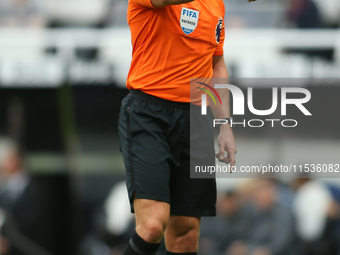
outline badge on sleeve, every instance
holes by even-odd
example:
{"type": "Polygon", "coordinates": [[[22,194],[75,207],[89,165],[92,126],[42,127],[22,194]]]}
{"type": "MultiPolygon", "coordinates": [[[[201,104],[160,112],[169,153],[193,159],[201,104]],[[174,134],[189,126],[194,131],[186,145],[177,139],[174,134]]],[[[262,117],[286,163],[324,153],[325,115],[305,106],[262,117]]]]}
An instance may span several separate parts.
{"type": "Polygon", "coordinates": [[[221,18],[220,17],[216,26],[215,33],[215,38],[217,43],[221,42],[220,41],[220,39],[222,28],[223,19],[221,18]]]}
{"type": "Polygon", "coordinates": [[[180,21],[180,25],[183,32],[187,35],[191,33],[196,29],[199,17],[199,11],[182,7],[181,12],[180,21]]]}

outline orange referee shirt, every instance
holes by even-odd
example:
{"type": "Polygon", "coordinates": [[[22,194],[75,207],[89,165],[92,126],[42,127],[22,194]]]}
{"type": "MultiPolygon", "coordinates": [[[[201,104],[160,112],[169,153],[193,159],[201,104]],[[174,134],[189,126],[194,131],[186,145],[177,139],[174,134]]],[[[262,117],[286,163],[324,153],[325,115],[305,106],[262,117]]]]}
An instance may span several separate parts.
{"type": "Polygon", "coordinates": [[[212,59],[213,55],[223,55],[224,32],[224,16],[225,12],[223,0],[196,0],[189,3],[178,5],[172,5],[162,8],[156,8],[152,5],[151,0],[129,0],[128,13],[128,22],[130,27],[133,47],[132,60],[127,80],[127,89],[137,89],[154,96],[172,101],[183,102],[190,102],[190,78],[211,78],[213,73],[212,64],[212,59]]]}

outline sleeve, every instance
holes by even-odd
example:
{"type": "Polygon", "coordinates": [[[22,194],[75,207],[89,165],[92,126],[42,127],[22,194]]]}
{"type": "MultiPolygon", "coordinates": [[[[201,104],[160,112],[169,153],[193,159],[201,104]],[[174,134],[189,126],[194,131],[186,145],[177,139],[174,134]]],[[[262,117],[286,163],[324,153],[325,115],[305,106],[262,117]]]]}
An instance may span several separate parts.
{"type": "Polygon", "coordinates": [[[224,21],[225,11],[223,7],[223,11],[222,26],[220,38],[220,41],[213,55],[216,56],[223,56],[223,51],[225,35],[225,26],[224,21]]]}
{"type": "Polygon", "coordinates": [[[152,0],[130,0],[130,2],[136,5],[141,6],[148,8],[151,8],[156,9],[156,7],[154,7],[151,1],[152,0]]]}

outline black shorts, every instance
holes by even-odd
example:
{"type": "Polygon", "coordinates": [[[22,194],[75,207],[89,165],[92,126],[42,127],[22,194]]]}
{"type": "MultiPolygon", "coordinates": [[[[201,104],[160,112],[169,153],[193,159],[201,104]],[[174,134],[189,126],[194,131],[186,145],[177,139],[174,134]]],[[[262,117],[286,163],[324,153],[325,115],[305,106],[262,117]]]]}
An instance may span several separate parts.
{"type": "MultiPolygon", "coordinates": [[[[120,145],[126,170],[126,178],[131,208],[131,212],[134,212],[133,203],[133,198],[148,199],[170,203],[170,211],[171,215],[190,216],[216,216],[216,183],[215,178],[206,178],[194,179],[190,178],[190,140],[192,136],[199,140],[199,134],[207,134],[203,129],[198,131],[197,135],[190,136],[190,104],[173,102],[155,97],[132,89],[129,94],[122,102],[119,120],[119,129],[120,145]]],[[[212,164],[215,164],[213,142],[204,154],[196,157],[210,157],[212,164]]],[[[209,109],[209,117],[213,118],[209,109]]]]}

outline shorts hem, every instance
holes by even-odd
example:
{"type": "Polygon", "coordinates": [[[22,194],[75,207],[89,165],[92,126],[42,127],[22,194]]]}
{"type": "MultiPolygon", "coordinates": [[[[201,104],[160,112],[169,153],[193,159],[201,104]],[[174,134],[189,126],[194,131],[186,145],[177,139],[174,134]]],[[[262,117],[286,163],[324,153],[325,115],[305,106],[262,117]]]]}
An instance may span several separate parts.
{"type": "MultiPolygon", "coordinates": [[[[141,199],[153,200],[155,201],[164,202],[170,204],[170,200],[163,196],[152,194],[147,194],[135,191],[135,195],[134,198],[141,199]]],[[[130,198],[130,207],[131,213],[135,213],[132,198],[131,200],[131,195],[130,198]]]]}

